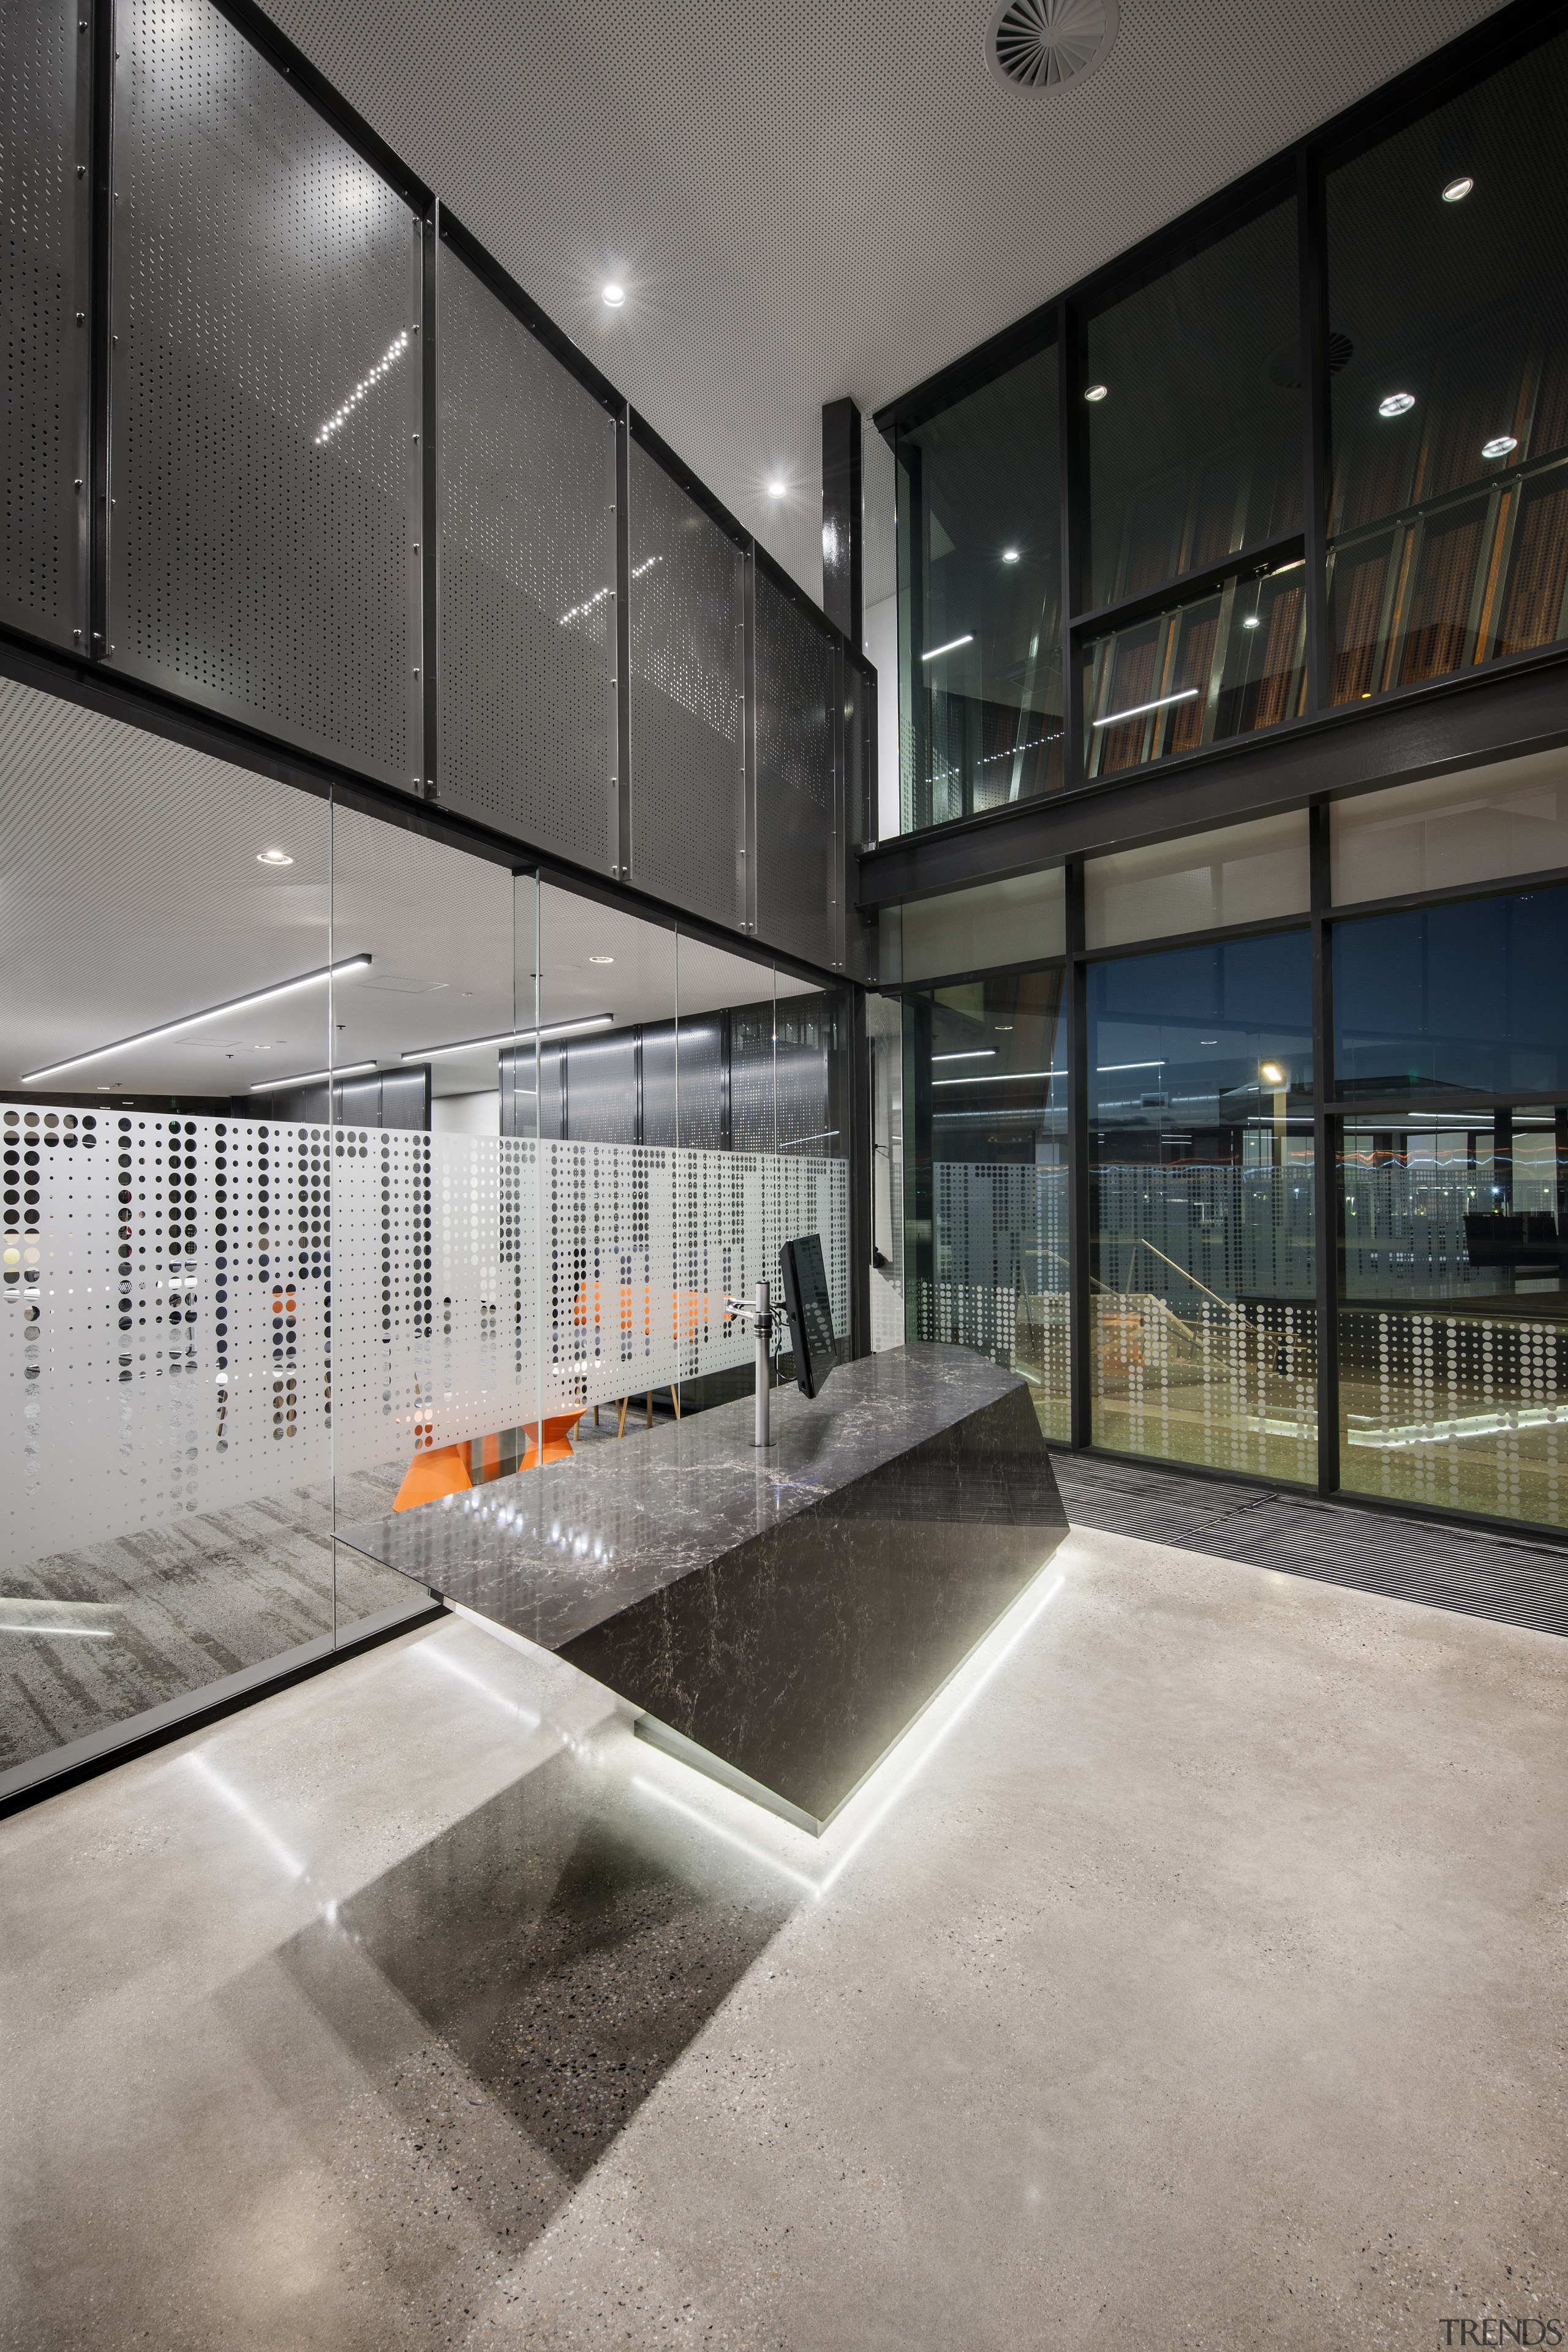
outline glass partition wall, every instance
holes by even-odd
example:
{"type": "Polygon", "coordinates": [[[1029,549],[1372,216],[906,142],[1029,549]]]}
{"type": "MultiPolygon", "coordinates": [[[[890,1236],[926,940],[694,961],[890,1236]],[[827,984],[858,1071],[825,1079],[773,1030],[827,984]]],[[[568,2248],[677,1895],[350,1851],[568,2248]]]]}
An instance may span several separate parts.
{"type": "Polygon", "coordinates": [[[821,1233],[841,1344],[849,1346],[848,1014],[841,992],[442,839],[419,811],[378,814],[348,790],[311,795],[15,686],[0,687],[0,723],[20,770],[51,776],[50,793],[19,799],[7,845],[1,974],[9,1014],[1,1060],[5,1591],[0,1598],[0,1790],[22,1784],[422,1610],[425,1591],[383,1563],[384,1531],[398,1514],[714,1402],[751,1381],[752,1338],[723,1304],[775,1269],[783,1238],[821,1233]]]}

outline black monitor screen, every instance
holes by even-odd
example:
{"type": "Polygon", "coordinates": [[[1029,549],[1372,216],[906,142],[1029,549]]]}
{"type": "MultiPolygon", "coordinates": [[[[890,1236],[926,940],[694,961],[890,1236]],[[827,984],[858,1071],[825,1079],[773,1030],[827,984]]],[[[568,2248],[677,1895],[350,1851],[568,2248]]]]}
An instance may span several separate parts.
{"type": "Polygon", "coordinates": [[[781,1250],[781,1271],[784,1301],[788,1314],[798,1386],[808,1398],[816,1396],[836,1362],[830,1297],[820,1238],[814,1234],[785,1242],[781,1250]]]}

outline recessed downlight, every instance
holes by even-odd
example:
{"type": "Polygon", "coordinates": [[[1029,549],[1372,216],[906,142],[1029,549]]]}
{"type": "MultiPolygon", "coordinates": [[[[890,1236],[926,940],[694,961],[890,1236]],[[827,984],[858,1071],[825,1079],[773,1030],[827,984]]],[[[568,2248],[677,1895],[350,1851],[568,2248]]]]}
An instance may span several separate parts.
{"type": "Polygon", "coordinates": [[[626,289],[619,282],[612,280],[605,283],[602,289],[602,299],[605,305],[612,309],[618,309],[624,306],[626,299],[626,289]]]}
{"type": "Polygon", "coordinates": [[[1386,395],[1378,404],[1378,415],[1386,419],[1392,419],[1405,415],[1414,408],[1415,402],[1415,395],[1404,391],[1399,391],[1386,395]]]}
{"type": "Polygon", "coordinates": [[[1509,435],[1500,435],[1487,441],[1483,446],[1481,453],[1484,458],[1494,459],[1506,457],[1518,447],[1518,437],[1509,435]]]}
{"type": "Polygon", "coordinates": [[[774,476],[769,478],[765,485],[766,494],[770,499],[781,499],[785,495],[786,484],[781,477],[774,476]]]}
{"type": "Polygon", "coordinates": [[[1242,624],[1243,627],[1249,630],[1256,630],[1261,625],[1259,617],[1255,614],[1245,617],[1242,624]]]}
{"type": "Polygon", "coordinates": [[[1449,181],[1441,191],[1442,201],[1446,204],[1455,204],[1463,200],[1472,190],[1475,184],[1472,176],[1461,175],[1449,181]]]}
{"type": "Polygon", "coordinates": [[[614,956],[600,954],[588,957],[588,961],[591,964],[605,966],[612,965],[615,961],[614,956]]]}
{"type": "Polygon", "coordinates": [[[1015,547],[1010,547],[1004,550],[1002,555],[1002,560],[1005,563],[1015,564],[1020,561],[1020,551],[1015,547]]]}
{"type": "Polygon", "coordinates": [[[1108,396],[1109,387],[1101,383],[1087,387],[1084,396],[1086,401],[1092,404],[1103,402],[1108,396]]]}
{"type": "Polygon", "coordinates": [[[268,847],[258,853],[257,861],[269,866],[281,867],[291,866],[294,861],[291,854],[279,847],[268,847]]]}

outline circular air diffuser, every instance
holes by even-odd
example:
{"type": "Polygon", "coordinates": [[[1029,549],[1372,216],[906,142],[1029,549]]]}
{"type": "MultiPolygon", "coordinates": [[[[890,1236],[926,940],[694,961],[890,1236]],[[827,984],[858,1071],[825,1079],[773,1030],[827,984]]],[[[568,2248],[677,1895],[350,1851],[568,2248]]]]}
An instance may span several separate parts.
{"type": "Polygon", "coordinates": [[[994,75],[1011,86],[1036,90],[1055,89],[1081,79],[1099,67],[1112,47],[1119,27],[1118,0],[1006,0],[991,20],[986,54],[994,75]]]}

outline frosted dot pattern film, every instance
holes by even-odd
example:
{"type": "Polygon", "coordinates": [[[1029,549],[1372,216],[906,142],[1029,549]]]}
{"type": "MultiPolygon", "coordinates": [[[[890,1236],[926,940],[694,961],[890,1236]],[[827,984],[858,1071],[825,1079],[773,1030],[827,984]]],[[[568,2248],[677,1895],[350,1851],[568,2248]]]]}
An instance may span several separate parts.
{"type": "Polygon", "coordinates": [[[76,166],[84,160],[87,42],[76,0],[4,0],[0,7],[0,209],[5,235],[0,255],[0,312],[5,332],[4,404],[0,408],[0,617],[67,646],[79,642],[83,621],[83,567],[87,349],[87,192],[76,166]]]}
{"type": "Polygon", "coordinates": [[[722,1298],[776,1274],[779,1244],[800,1232],[822,1234],[838,1333],[848,1334],[847,1171],[845,1161],[68,1109],[43,1105],[3,1112],[4,1517],[9,1565],[366,1469],[405,1464],[418,1453],[750,1360],[747,1327],[724,1320],[722,1298]]]}
{"type": "Polygon", "coordinates": [[[440,788],[442,799],[541,847],[599,870],[614,870],[616,835],[614,654],[616,638],[615,425],[612,418],[444,245],[439,250],[441,556],[440,788]]]}
{"type": "Polygon", "coordinates": [[[207,0],[122,0],[116,28],[110,648],[114,666],[389,782],[415,789],[422,770],[419,598],[420,227],[409,208],[207,0]]]}

